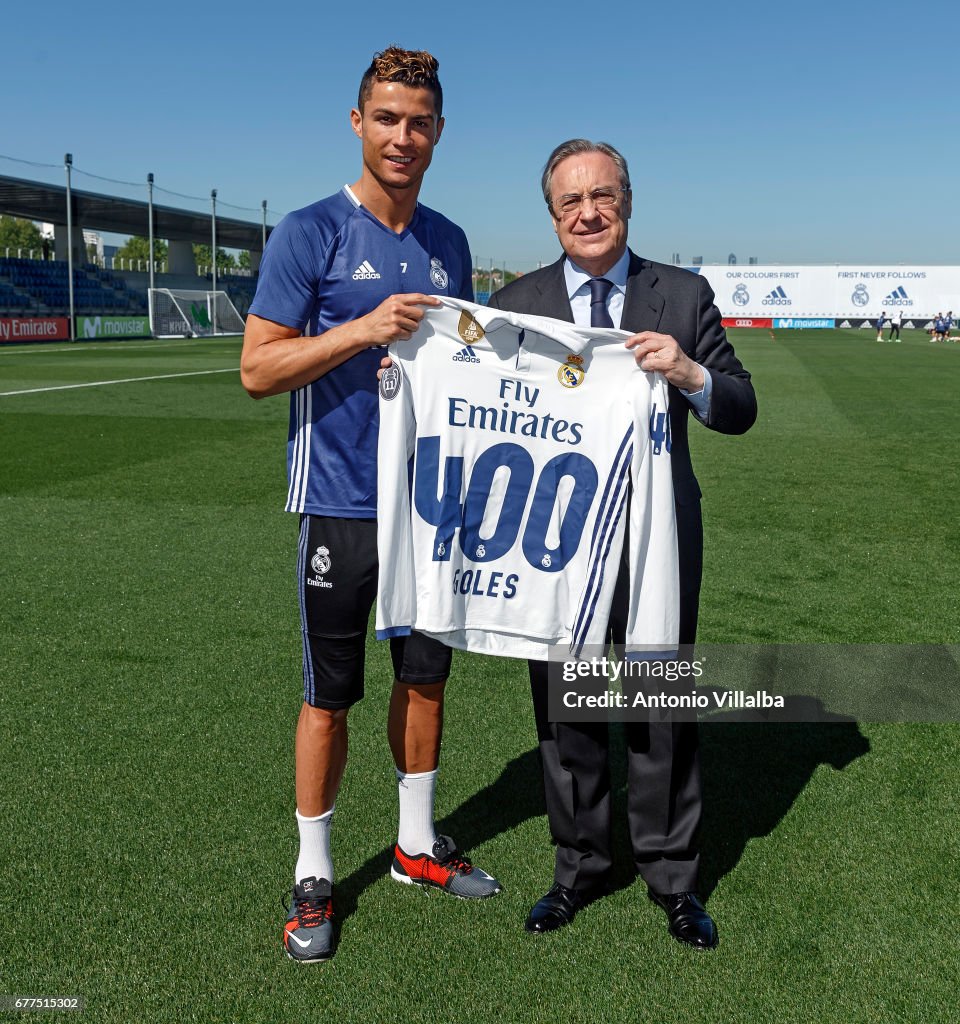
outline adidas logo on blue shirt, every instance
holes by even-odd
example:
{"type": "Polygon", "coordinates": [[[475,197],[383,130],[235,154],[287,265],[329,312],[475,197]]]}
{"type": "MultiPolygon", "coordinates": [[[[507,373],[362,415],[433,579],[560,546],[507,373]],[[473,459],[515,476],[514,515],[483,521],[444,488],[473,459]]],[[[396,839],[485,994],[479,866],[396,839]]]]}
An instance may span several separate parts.
{"type": "Polygon", "coordinates": [[[375,279],[380,279],[381,276],[366,259],[357,267],[352,276],[354,280],[375,279]]]}
{"type": "Polygon", "coordinates": [[[480,363],[481,360],[476,356],[471,346],[467,346],[452,356],[452,360],[457,361],[475,363],[480,363]]]}

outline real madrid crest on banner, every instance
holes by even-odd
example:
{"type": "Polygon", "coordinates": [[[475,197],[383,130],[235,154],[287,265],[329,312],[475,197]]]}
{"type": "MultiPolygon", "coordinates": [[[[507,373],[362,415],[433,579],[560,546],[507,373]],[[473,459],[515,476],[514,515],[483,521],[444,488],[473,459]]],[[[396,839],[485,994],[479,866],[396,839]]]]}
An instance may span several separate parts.
{"type": "Polygon", "coordinates": [[[745,284],[742,283],[737,285],[733,293],[732,298],[733,302],[738,305],[743,306],[748,304],[750,300],[750,296],[745,284]]]}
{"type": "Polygon", "coordinates": [[[565,364],[558,369],[557,376],[559,381],[565,388],[574,388],[579,386],[584,379],[583,358],[576,355],[569,355],[565,364]]]}
{"type": "Polygon", "coordinates": [[[435,287],[439,289],[446,289],[448,284],[448,274],[444,269],[439,258],[432,257],[430,260],[430,278],[435,287]]]}
{"type": "Polygon", "coordinates": [[[321,576],[326,574],[330,569],[332,564],[329,555],[329,550],[324,546],[319,546],[311,560],[311,566],[316,573],[321,576]]]}
{"type": "Polygon", "coordinates": [[[462,339],[469,344],[477,342],[484,338],[484,331],[482,327],[466,310],[461,313],[458,325],[458,331],[462,339]]]}
{"type": "Polygon", "coordinates": [[[870,300],[869,292],[867,290],[865,284],[860,283],[856,285],[851,297],[852,302],[856,305],[862,307],[868,305],[870,300]]]}

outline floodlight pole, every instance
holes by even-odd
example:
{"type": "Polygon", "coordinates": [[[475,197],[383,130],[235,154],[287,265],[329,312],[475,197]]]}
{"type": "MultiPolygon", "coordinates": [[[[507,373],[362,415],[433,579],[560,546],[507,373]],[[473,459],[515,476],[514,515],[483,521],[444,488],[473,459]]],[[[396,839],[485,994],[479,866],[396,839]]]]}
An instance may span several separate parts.
{"type": "Polygon", "coordinates": [[[261,259],[266,246],[267,234],[266,230],[267,226],[267,200],[263,199],[262,204],[262,240],[261,259]]]}
{"type": "MultiPolygon", "coordinates": [[[[217,189],[211,189],[212,215],[212,292],[215,293],[217,289],[217,276],[216,247],[217,243],[216,222],[216,205],[217,189]]],[[[215,321],[216,311],[216,301],[215,294],[211,295],[212,303],[211,315],[212,333],[216,335],[216,325],[215,321]]]]}
{"type": "Polygon", "coordinates": [[[69,307],[69,337],[70,341],[75,341],[75,314],[73,268],[72,227],[72,197],[71,184],[72,154],[66,153],[64,157],[66,176],[67,232],[68,287],[69,307]]]}
{"type": "Polygon", "coordinates": [[[211,189],[212,215],[212,280],[213,286],[212,290],[216,291],[217,283],[216,246],[217,243],[216,222],[216,205],[217,189],[211,189]]]}
{"type": "Polygon", "coordinates": [[[154,176],[152,172],[147,174],[148,194],[149,242],[149,288],[152,292],[155,286],[154,275],[154,227],[153,194],[154,176]]]}

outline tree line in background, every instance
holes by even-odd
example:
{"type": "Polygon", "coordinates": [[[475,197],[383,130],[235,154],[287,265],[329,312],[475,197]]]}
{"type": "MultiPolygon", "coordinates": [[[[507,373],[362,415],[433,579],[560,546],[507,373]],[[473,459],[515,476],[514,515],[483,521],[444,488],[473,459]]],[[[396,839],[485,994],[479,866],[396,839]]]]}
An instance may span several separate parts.
{"type": "Polygon", "coordinates": [[[42,249],[43,240],[39,229],[33,221],[0,214],[0,250],[11,249],[38,250],[42,249]]]}
{"type": "MultiPolygon", "coordinates": [[[[43,246],[43,239],[37,225],[30,220],[0,215],[0,254],[7,248],[40,251],[43,246]]],[[[475,273],[475,286],[477,291],[494,291],[515,279],[519,274],[500,268],[488,268],[480,265],[475,273]]],[[[116,260],[132,261],[135,266],[138,261],[145,265],[149,262],[149,240],[144,236],[131,236],[116,252],[116,260]]],[[[236,255],[217,247],[217,263],[218,273],[227,273],[237,270],[249,270],[251,263],[249,251],[242,250],[236,255]]],[[[197,267],[209,268],[211,264],[211,247],[206,244],[192,244],[194,260],[197,267]]],[[[154,258],[157,264],[165,264],[168,259],[168,243],[161,239],[154,239],[154,258]]],[[[88,256],[92,263],[96,254],[93,246],[87,246],[88,256]]]]}
{"type": "MultiPolygon", "coordinates": [[[[0,254],[7,249],[41,252],[45,241],[37,225],[31,220],[4,215],[0,215],[0,254]]],[[[117,250],[116,259],[149,262],[149,241],[146,237],[132,236],[117,250]]],[[[235,255],[217,247],[217,272],[228,272],[239,269],[248,270],[251,264],[250,253],[244,250],[235,255]]],[[[194,260],[198,267],[209,267],[211,263],[211,246],[204,244],[192,244],[194,260]]],[[[154,258],[157,263],[166,263],[168,256],[168,243],[161,239],[154,239],[154,258]]],[[[94,246],[87,246],[88,257],[92,260],[96,254],[94,246]]]]}
{"type": "MultiPolygon", "coordinates": [[[[132,236],[118,249],[116,255],[116,259],[149,262],[149,239],[139,236],[132,236]]],[[[217,272],[229,272],[233,270],[250,268],[250,253],[243,249],[237,256],[217,246],[217,272]]],[[[199,267],[211,267],[211,246],[204,244],[193,243],[192,247],[195,264],[199,267]]],[[[166,241],[154,238],[154,259],[158,264],[167,262],[168,246],[166,241]]]]}

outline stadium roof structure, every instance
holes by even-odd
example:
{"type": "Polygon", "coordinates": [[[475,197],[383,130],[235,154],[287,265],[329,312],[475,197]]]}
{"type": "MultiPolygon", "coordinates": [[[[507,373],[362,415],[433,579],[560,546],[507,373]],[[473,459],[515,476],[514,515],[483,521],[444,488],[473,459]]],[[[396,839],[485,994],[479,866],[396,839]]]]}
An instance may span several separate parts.
{"type": "MultiPolygon", "coordinates": [[[[77,227],[120,234],[148,236],[148,202],[88,192],[72,188],[73,222],[77,227]]],[[[0,175],[0,213],[37,221],[59,224],[66,224],[66,187],[0,175]]],[[[211,215],[154,204],[154,235],[161,239],[205,243],[209,243],[211,232],[211,215]]],[[[260,252],[263,246],[262,224],[224,217],[217,214],[217,246],[260,252]]]]}

